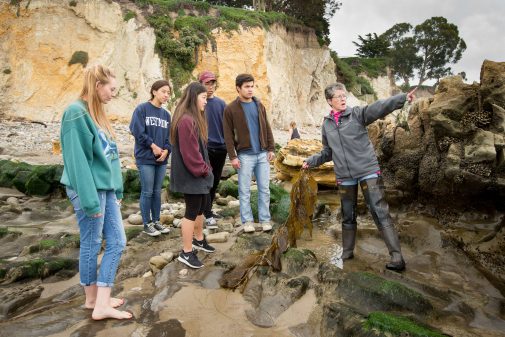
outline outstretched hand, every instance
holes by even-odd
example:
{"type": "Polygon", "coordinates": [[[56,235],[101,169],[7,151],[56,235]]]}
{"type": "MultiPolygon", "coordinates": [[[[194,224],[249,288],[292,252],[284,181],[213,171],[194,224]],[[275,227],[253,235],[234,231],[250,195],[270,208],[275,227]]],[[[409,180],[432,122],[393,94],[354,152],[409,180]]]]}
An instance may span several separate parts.
{"type": "Polygon", "coordinates": [[[308,163],[307,162],[303,162],[302,167],[302,169],[308,169],[309,167],[308,163]]]}
{"type": "Polygon", "coordinates": [[[415,98],[415,95],[414,94],[418,88],[417,86],[416,88],[415,88],[408,93],[407,94],[407,101],[410,103],[412,103],[415,98]]]}

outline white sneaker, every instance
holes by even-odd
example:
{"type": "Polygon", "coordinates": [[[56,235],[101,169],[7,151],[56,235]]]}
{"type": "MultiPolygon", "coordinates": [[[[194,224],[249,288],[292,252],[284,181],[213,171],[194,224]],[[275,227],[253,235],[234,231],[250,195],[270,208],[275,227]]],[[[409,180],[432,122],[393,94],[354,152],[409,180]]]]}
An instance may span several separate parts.
{"type": "Polygon", "coordinates": [[[217,222],[214,217],[208,217],[210,218],[206,218],[205,222],[206,224],[206,228],[211,229],[218,229],[217,222]]]}
{"type": "Polygon", "coordinates": [[[255,227],[253,223],[254,222],[246,222],[244,225],[244,232],[247,233],[251,233],[255,232],[255,227]]]}
{"type": "Polygon", "coordinates": [[[261,223],[262,230],[266,232],[271,230],[272,228],[272,224],[271,226],[270,222],[263,222],[265,223],[261,223]]]}

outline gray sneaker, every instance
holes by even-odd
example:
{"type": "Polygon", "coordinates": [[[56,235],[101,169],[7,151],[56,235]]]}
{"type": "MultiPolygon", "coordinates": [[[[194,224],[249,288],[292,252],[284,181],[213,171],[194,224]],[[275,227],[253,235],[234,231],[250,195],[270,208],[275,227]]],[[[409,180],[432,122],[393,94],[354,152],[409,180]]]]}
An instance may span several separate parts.
{"type": "Polygon", "coordinates": [[[161,235],[161,232],[159,231],[155,228],[153,223],[149,223],[146,225],[144,225],[144,229],[143,232],[150,236],[155,237],[161,235]]]}
{"type": "Polygon", "coordinates": [[[211,229],[218,229],[217,222],[214,217],[210,217],[205,219],[205,224],[206,228],[211,229]]]}
{"type": "Polygon", "coordinates": [[[161,233],[166,234],[170,233],[170,229],[165,226],[158,221],[156,221],[153,226],[153,227],[161,233]]]}

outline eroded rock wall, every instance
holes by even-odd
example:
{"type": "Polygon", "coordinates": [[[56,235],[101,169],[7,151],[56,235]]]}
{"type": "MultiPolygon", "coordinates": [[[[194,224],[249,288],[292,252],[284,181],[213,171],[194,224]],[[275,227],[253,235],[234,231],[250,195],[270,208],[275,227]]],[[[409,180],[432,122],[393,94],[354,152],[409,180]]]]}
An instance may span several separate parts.
{"type": "Polygon", "coordinates": [[[271,120],[275,127],[287,128],[292,120],[296,121],[299,125],[308,124],[320,124],[324,115],[328,113],[328,106],[324,97],[324,87],[336,81],[334,70],[335,66],[327,48],[319,46],[316,36],[311,32],[289,32],[284,27],[276,25],[272,27],[267,31],[259,28],[243,29],[238,32],[213,31],[215,42],[209,42],[206,48],[202,48],[198,60],[198,65],[194,72],[195,76],[203,70],[211,70],[219,76],[219,87],[216,94],[228,102],[234,99],[237,95],[235,88],[235,75],[246,72],[251,73],[256,79],[256,94],[262,100],[270,114],[271,120]]]}
{"type": "Polygon", "coordinates": [[[385,174],[389,182],[399,189],[425,193],[430,195],[445,196],[463,201],[465,197],[481,196],[490,198],[505,193],[505,126],[505,63],[483,61],[480,83],[465,84],[459,75],[442,79],[433,98],[420,100],[411,109],[405,124],[400,125],[391,117],[370,127],[370,134],[375,136],[375,142],[385,174]]]}
{"type": "Polygon", "coordinates": [[[47,121],[58,120],[67,104],[76,98],[82,85],[83,64],[68,65],[75,51],[82,51],[88,54],[89,64],[104,64],[110,66],[116,73],[118,84],[118,95],[107,107],[112,117],[122,120],[129,120],[134,106],[148,97],[147,87],[155,80],[162,77],[161,67],[159,58],[154,52],[155,37],[151,28],[139,25],[136,20],[124,21],[120,6],[114,2],[85,0],[76,2],[76,6],[71,6],[69,1],[63,0],[48,1],[34,0],[20,2],[19,6],[13,6],[7,1],[0,2],[0,45],[3,51],[0,55],[0,114],[9,117],[22,117],[30,120],[47,121]]]}

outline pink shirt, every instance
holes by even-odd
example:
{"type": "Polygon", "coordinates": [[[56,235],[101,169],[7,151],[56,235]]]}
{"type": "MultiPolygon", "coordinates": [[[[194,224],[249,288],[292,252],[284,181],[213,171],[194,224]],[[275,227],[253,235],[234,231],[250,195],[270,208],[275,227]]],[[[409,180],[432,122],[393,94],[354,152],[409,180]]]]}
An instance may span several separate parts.
{"type": "Polygon", "coordinates": [[[340,116],[343,111],[338,111],[338,112],[334,110],[331,110],[330,114],[332,115],[337,125],[338,125],[339,118],[340,116]]]}

